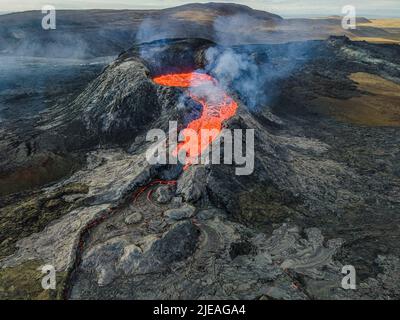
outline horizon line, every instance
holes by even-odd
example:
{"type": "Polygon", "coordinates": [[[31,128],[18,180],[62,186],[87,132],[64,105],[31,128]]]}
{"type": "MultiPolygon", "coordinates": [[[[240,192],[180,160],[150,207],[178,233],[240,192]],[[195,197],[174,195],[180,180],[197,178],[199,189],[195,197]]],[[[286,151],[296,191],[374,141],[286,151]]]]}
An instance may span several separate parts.
{"type": "MultiPolygon", "coordinates": [[[[116,9],[108,8],[65,8],[57,9],[57,11],[93,11],[97,10],[108,11],[158,11],[173,8],[180,7],[178,6],[170,6],[172,7],[160,8],[120,8],[116,9]]],[[[297,14],[280,14],[275,12],[257,9],[247,6],[255,10],[262,11],[270,13],[279,15],[283,18],[318,18],[327,18],[335,16],[339,17],[340,15],[332,13],[332,14],[327,13],[297,14]]],[[[400,18],[399,14],[391,16],[391,15],[361,13],[357,15],[360,18],[364,18],[375,19],[380,18],[385,19],[400,18]]],[[[11,14],[41,11],[41,9],[28,9],[24,10],[0,11],[0,15],[4,15],[11,14]]]]}

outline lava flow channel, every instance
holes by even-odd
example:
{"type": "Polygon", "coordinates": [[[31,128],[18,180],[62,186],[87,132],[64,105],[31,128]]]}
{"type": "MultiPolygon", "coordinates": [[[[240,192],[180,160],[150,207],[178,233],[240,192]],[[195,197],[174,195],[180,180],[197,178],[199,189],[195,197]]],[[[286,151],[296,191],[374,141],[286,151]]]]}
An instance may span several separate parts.
{"type": "Polygon", "coordinates": [[[237,103],[230,97],[226,93],[218,84],[214,78],[207,74],[195,72],[183,73],[162,75],[154,78],[154,82],[161,85],[188,88],[189,90],[189,96],[195,101],[202,105],[202,109],[200,117],[190,122],[187,127],[182,133],[184,140],[179,143],[175,155],[185,149],[186,155],[186,167],[193,163],[193,159],[198,159],[208,147],[219,135],[222,129],[224,121],[234,116],[238,107],[237,103]],[[209,130],[208,133],[210,134],[206,141],[201,141],[202,134],[201,133],[203,129],[209,130]],[[197,135],[197,139],[192,139],[192,136],[187,129],[193,130],[197,135]]]}

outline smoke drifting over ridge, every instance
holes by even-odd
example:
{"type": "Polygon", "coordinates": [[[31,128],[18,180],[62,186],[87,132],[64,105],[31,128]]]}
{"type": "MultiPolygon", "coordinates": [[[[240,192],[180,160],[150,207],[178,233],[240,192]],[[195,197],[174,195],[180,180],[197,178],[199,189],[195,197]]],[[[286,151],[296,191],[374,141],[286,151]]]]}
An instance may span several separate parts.
{"type": "MultiPolygon", "coordinates": [[[[207,73],[213,76],[224,90],[236,92],[248,108],[253,109],[265,107],[270,100],[268,86],[272,86],[276,80],[289,76],[294,69],[302,65],[306,60],[310,58],[309,45],[297,43],[282,45],[282,55],[286,62],[278,68],[270,61],[269,53],[259,45],[248,45],[251,31],[255,29],[258,23],[264,22],[245,14],[237,14],[235,15],[218,17],[214,20],[211,37],[218,43],[205,50],[204,58],[205,66],[197,71],[207,73]]],[[[142,23],[137,34],[137,42],[140,43],[157,40],[158,45],[169,45],[167,40],[181,34],[181,30],[174,30],[173,25],[165,23],[157,24],[149,18],[142,23]]],[[[141,57],[152,65],[156,64],[158,69],[163,67],[160,65],[168,63],[159,57],[156,49],[141,48],[141,57]]],[[[201,87],[202,93],[196,93],[211,98],[216,92],[213,86],[201,87]]],[[[182,67],[185,67],[185,60],[180,58],[183,53],[175,52],[173,59],[181,62],[182,67]]],[[[169,71],[170,66],[165,65],[164,70],[169,71]]]]}
{"type": "Polygon", "coordinates": [[[231,16],[220,16],[215,19],[213,24],[214,34],[214,40],[218,43],[222,45],[231,45],[256,42],[257,36],[256,38],[257,33],[260,33],[262,29],[266,24],[265,20],[258,19],[251,16],[247,14],[238,14],[231,16]]]}
{"type": "Polygon", "coordinates": [[[257,45],[248,45],[254,33],[259,32],[263,27],[264,21],[245,14],[239,14],[231,16],[224,16],[216,18],[214,22],[214,37],[219,45],[208,49],[206,53],[207,66],[205,67],[205,71],[217,78],[224,87],[232,89],[237,92],[240,98],[246,105],[249,109],[264,107],[269,101],[267,86],[272,86],[277,79],[285,78],[312,56],[308,43],[299,44],[297,43],[282,45],[282,56],[285,57],[285,63],[276,68],[272,62],[268,52],[263,49],[259,50],[257,45]]]}
{"type": "Polygon", "coordinates": [[[168,24],[164,21],[157,21],[152,18],[146,18],[142,22],[136,35],[136,43],[143,43],[161,39],[169,38],[170,37],[174,37],[173,33],[168,32],[166,28],[168,24]]]}
{"type": "Polygon", "coordinates": [[[230,48],[220,47],[212,47],[207,50],[205,55],[208,63],[205,68],[206,72],[214,76],[220,83],[223,87],[232,89],[238,93],[240,97],[246,104],[249,108],[253,108],[262,104],[266,101],[263,95],[263,90],[266,80],[264,71],[266,68],[266,62],[262,62],[261,64],[257,64],[253,57],[247,53],[239,53],[230,48]]]}

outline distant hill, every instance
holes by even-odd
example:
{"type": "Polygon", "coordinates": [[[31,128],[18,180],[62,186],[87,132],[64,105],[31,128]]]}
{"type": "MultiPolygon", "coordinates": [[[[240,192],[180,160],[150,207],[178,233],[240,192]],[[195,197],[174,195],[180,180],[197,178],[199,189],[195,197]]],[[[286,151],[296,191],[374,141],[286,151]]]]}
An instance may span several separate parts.
{"type": "Polygon", "coordinates": [[[239,14],[244,15],[249,15],[257,19],[271,19],[282,20],[283,18],[278,15],[263,11],[259,10],[252,9],[252,8],[244,5],[231,3],[215,3],[211,2],[209,3],[195,3],[187,4],[167,9],[161,10],[162,14],[171,14],[189,12],[201,12],[208,15],[213,16],[230,16],[239,14]]]}
{"type": "Polygon", "coordinates": [[[229,3],[213,3],[199,4],[195,3],[161,10],[57,10],[57,30],[45,31],[41,28],[41,22],[43,15],[41,11],[30,11],[6,14],[0,16],[0,55],[17,55],[47,57],[88,58],[112,55],[116,55],[130,47],[136,42],[146,42],[159,39],[191,37],[202,38],[225,44],[262,43],[277,43],[315,39],[324,39],[332,35],[341,35],[345,34],[351,37],[371,37],[388,39],[393,42],[397,36],[391,36],[391,30],[385,30],[372,26],[368,26],[369,20],[365,18],[358,18],[364,24],[354,33],[341,29],[341,17],[332,17],[317,19],[285,19],[275,14],[253,9],[247,6],[229,3]]]}
{"type": "Polygon", "coordinates": [[[31,55],[35,56],[86,57],[92,57],[118,54],[125,49],[131,47],[136,40],[136,36],[139,30],[143,42],[165,37],[201,37],[213,40],[213,22],[219,17],[226,17],[243,16],[253,19],[257,24],[283,20],[277,15],[253,9],[243,5],[224,3],[210,3],[206,4],[190,4],[162,10],[57,10],[57,30],[45,31],[41,28],[41,21],[44,15],[39,11],[30,11],[7,14],[0,17],[0,53],[4,54],[31,55]],[[143,28],[139,28],[144,20],[146,20],[143,28]]]}

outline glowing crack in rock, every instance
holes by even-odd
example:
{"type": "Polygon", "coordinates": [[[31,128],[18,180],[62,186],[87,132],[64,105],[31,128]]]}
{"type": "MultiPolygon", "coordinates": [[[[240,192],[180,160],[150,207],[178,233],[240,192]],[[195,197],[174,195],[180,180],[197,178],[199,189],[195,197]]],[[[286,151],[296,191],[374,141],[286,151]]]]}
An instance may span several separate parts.
{"type": "Polygon", "coordinates": [[[170,86],[188,88],[188,93],[191,98],[202,105],[202,109],[200,117],[190,122],[187,127],[182,133],[184,140],[178,144],[176,155],[185,149],[186,155],[186,168],[192,163],[193,159],[197,159],[219,135],[223,126],[223,122],[227,120],[235,115],[238,107],[237,103],[230,97],[226,93],[218,84],[214,78],[207,74],[194,72],[182,73],[161,75],[152,79],[156,83],[165,86],[170,86]],[[202,136],[202,129],[207,129],[209,136],[202,136]],[[196,133],[197,139],[193,139],[193,133],[196,133]]]}

